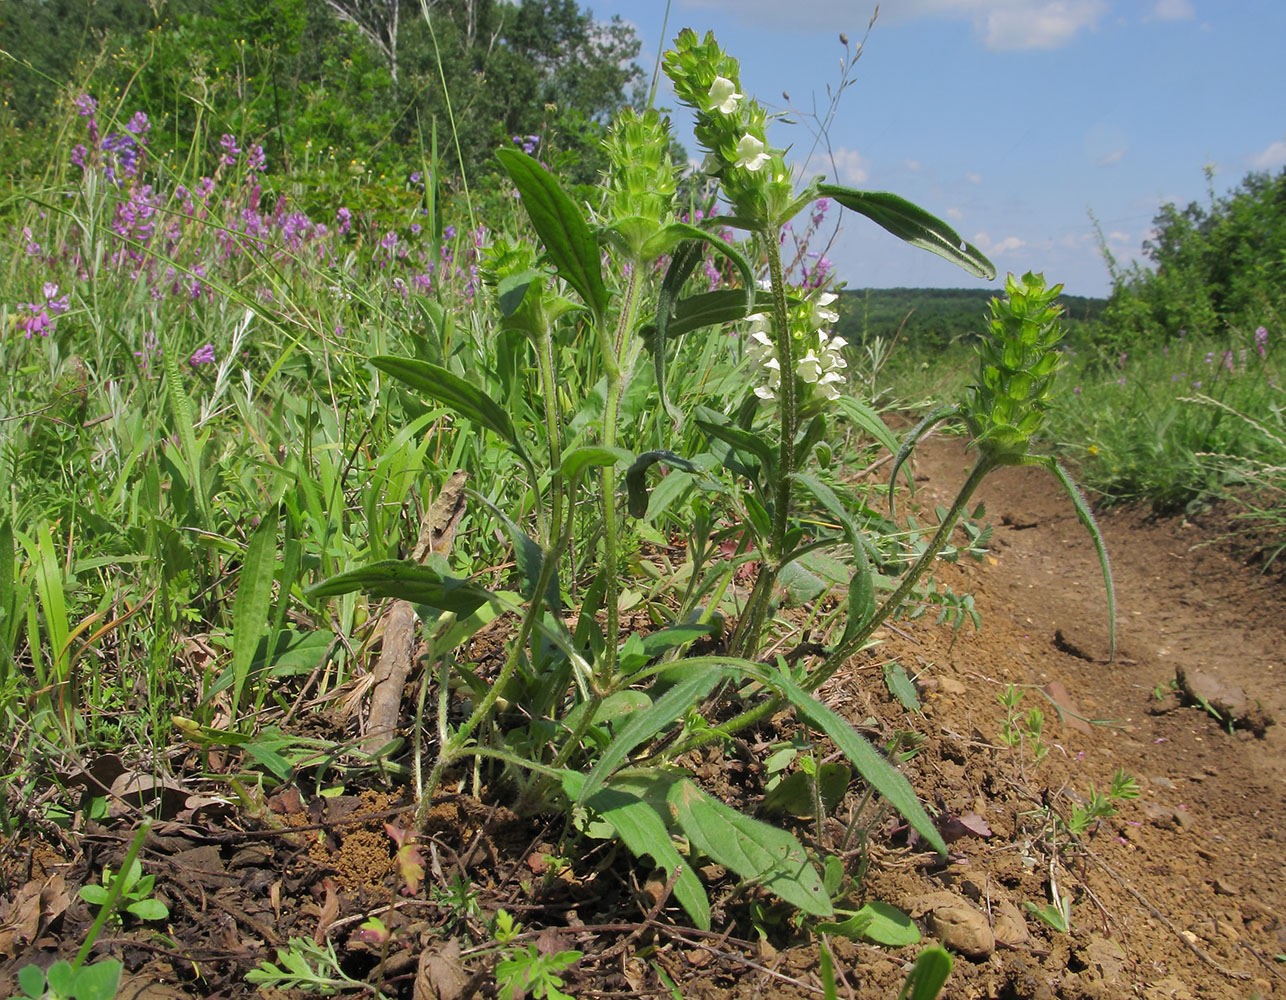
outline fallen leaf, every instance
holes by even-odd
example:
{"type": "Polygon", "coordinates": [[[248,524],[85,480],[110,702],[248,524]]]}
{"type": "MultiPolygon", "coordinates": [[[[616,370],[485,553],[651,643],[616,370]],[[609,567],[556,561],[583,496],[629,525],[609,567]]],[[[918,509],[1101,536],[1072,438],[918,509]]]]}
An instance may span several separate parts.
{"type": "Polygon", "coordinates": [[[471,981],[461,959],[459,939],[452,938],[438,948],[429,949],[421,953],[413,988],[413,1000],[459,1000],[471,981]]]}

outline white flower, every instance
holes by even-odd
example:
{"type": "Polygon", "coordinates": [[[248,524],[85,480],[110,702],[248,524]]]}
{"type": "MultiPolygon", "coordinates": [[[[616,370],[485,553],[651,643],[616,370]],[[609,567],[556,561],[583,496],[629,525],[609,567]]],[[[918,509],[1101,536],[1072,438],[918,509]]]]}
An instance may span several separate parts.
{"type": "Polygon", "coordinates": [[[752,172],[758,172],[771,158],[765,151],[764,143],[751,134],[746,134],[741,139],[736,148],[737,158],[733,166],[742,167],[752,172]]]}
{"type": "Polygon", "coordinates": [[[811,325],[819,328],[838,321],[839,317],[838,312],[828,307],[838,298],[835,294],[829,292],[820,294],[812,306],[811,319],[811,325]]]}
{"type": "Polygon", "coordinates": [[[715,108],[723,114],[730,114],[735,111],[739,101],[744,95],[736,91],[735,85],[731,80],[717,75],[709,91],[709,96],[715,108]]]}

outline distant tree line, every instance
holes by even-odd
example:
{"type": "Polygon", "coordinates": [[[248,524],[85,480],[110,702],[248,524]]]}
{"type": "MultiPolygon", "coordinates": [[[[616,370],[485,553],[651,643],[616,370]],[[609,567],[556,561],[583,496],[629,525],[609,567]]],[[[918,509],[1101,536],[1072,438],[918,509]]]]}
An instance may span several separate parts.
{"type": "MultiPolygon", "coordinates": [[[[840,296],[840,319],[836,329],[852,344],[860,344],[866,338],[879,336],[887,340],[900,333],[899,342],[918,350],[940,349],[955,341],[968,339],[980,332],[988,312],[988,302],[997,292],[990,289],[891,288],[887,289],[847,289],[840,296]]],[[[1072,342],[1092,336],[1093,324],[1102,317],[1106,302],[1102,299],[1065,295],[1060,297],[1072,342]]]]}

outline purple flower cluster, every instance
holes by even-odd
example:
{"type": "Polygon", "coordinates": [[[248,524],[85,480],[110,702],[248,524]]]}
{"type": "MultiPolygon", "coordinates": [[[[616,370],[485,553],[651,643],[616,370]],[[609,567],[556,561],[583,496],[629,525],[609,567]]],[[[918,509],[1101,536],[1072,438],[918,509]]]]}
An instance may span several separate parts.
{"type": "Polygon", "coordinates": [[[528,155],[532,155],[541,142],[541,136],[537,135],[516,135],[511,138],[514,145],[521,147],[522,151],[528,155]]]}
{"type": "Polygon", "coordinates": [[[43,337],[48,336],[54,326],[54,318],[69,311],[69,294],[59,295],[59,284],[47,281],[42,288],[43,301],[20,303],[18,308],[20,315],[16,326],[29,340],[34,334],[43,337]]]}

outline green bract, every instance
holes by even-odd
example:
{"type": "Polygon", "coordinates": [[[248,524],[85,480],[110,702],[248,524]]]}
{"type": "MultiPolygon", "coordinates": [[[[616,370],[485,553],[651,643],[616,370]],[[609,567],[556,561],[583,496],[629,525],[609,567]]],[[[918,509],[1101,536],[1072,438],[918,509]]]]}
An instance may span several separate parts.
{"type": "Polygon", "coordinates": [[[648,241],[674,219],[672,206],[676,185],[675,169],[669,152],[670,142],[669,122],[652,108],[640,114],[630,109],[617,119],[605,144],[610,163],[606,201],[608,225],[617,232],[633,256],[643,258],[648,241]]]}

